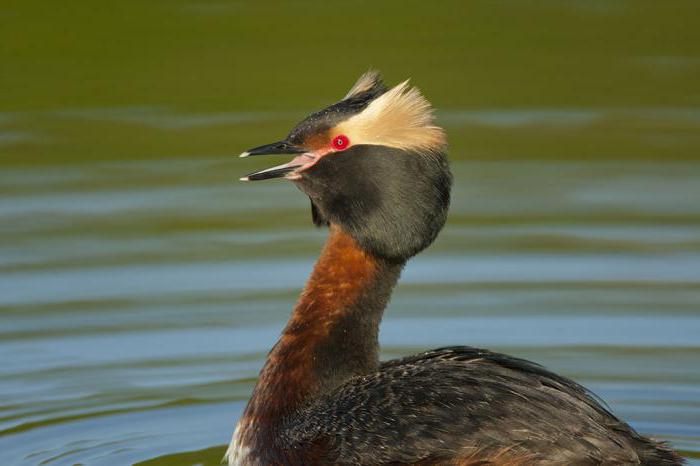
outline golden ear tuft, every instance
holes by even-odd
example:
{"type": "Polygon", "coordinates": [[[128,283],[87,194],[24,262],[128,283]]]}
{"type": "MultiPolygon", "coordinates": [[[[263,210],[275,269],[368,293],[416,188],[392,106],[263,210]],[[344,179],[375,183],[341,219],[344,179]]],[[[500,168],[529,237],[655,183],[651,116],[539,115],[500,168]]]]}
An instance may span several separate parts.
{"type": "Polygon", "coordinates": [[[443,151],[446,146],[446,138],[444,132],[440,127],[433,125],[434,118],[432,106],[417,88],[409,86],[408,79],[373,100],[363,111],[340,123],[335,129],[340,133],[347,134],[354,143],[373,144],[389,146],[408,150],[431,151],[443,151]]]}

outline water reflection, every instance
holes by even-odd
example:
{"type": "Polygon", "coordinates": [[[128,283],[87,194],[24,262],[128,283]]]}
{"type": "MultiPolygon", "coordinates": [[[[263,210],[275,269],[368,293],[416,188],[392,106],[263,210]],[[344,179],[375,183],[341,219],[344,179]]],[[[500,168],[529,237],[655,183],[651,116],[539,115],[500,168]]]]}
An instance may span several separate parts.
{"type": "MultiPolygon", "coordinates": [[[[126,464],[160,457],[151,464],[214,464],[249,393],[265,353],[274,341],[323,241],[324,232],[311,228],[307,200],[286,182],[247,184],[232,182],[233,176],[209,171],[220,159],[94,163],[4,171],[0,176],[0,189],[8,194],[0,201],[0,310],[4,322],[0,334],[0,395],[8,401],[0,417],[0,451],[14,464],[126,464]]],[[[671,440],[686,450],[700,452],[700,371],[697,366],[700,292],[700,203],[700,167],[690,163],[455,163],[456,187],[450,222],[435,246],[408,265],[381,330],[385,356],[396,356],[427,347],[463,343],[492,347],[534,359],[589,385],[641,431],[671,440]]]]}

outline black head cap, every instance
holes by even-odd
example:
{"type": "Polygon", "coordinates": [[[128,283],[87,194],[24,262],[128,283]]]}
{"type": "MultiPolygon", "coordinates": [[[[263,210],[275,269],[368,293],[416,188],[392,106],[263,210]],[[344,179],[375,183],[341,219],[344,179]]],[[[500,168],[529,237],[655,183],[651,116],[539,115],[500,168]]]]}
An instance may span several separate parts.
{"type": "Polygon", "coordinates": [[[287,141],[297,145],[302,145],[316,134],[320,134],[334,127],[341,122],[362,111],[375,99],[388,90],[379,73],[375,71],[369,71],[360,77],[360,78],[342,100],[319,111],[313,113],[300,122],[288,135],[287,141]]]}

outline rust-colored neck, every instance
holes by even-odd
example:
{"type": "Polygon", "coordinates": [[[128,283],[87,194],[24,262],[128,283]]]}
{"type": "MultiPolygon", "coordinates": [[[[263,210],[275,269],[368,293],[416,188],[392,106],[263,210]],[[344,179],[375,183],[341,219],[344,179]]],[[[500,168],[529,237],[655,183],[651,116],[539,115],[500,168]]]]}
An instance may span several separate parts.
{"type": "Polygon", "coordinates": [[[257,385],[241,421],[241,427],[257,426],[253,430],[274,430],[279,422],[315,396],[333,389],[353,376],[370,372],[378,368],[378,329],[382,314],[402,268],[402,264],[390,264],[363,251],[351,237],[336,226],[331,226],[330,236],[304,290],[280,339],[268,356],[257,385]]]}

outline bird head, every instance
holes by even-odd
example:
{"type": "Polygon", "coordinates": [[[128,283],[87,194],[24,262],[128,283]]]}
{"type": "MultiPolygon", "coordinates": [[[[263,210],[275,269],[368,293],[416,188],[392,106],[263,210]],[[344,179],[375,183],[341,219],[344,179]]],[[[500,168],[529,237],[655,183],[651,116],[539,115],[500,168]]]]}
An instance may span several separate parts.
{"type": "Polygon", "coordinates": [[[308,116],[295,127],[284,140],[254,148],[242,153],[241,157],[275,154],[295,154],[290,162],[253,173],[240,179],[249,181],[284,178],[293,182],[311,199],[313,221],[318,226],[335,224],[353,237],[363,249],[376,256],[395,262],[405,261],[425,248],[435,239],[445,222],[450,197],[451,177],[445,152],[446,140],[443,130],[433,124],[433,109],[417,88],[405,81],[390,89],[386,88],[378,72],[368,72],[361,77],[342,100],[308,116]]]}

